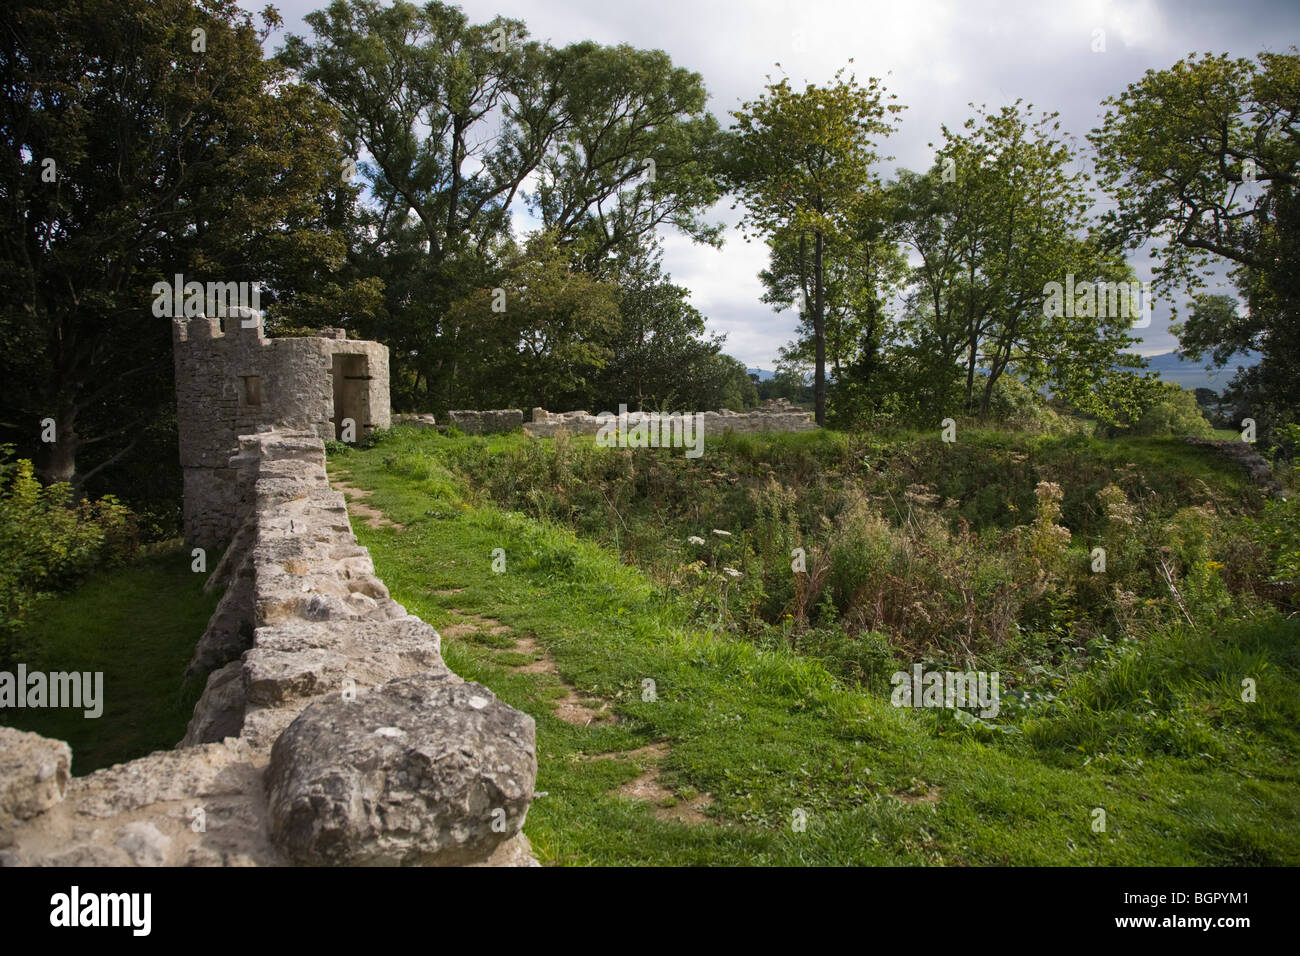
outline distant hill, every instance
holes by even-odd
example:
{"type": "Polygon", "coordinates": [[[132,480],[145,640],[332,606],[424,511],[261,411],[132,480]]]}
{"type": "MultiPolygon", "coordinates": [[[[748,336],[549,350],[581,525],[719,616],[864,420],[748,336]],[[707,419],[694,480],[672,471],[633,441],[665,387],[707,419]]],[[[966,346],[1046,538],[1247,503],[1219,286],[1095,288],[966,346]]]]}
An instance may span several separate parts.
{"type": "Polygon", "coordinates": [[[746,372],[750,375],[757,375],[759,382],[771,380],[774,376],[774,372],[765,369],[753,368],[748,368],[746,372]]]}
{"type": "Polygon", "coordinates": [[[1225,368],[1206,371],[1207,360],[1196,362],[1186,359],[1177,350],[1147,357],[1149,370],[1159,372],[1161,380],[1177,384],[1189,390],[1203,386],[1221,394],[1236,374],[1237,368],[1254,366],[1260,358],[1256,352],[1237,357],[1225,368]]]}

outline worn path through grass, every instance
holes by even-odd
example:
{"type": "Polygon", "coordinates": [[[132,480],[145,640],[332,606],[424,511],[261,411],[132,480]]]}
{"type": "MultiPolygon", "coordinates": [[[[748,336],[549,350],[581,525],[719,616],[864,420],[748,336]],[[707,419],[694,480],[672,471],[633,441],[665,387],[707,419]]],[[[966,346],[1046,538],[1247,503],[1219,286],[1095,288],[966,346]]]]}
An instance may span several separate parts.
{"type": "MultiPolygon", "coordinates": [[[[1019,734],[980,736],[939,723],[931,714],[891,707],[887,698],[840,686],[819,662],[688,627],[666,595],[612,554],[561,529],[477,503],[433,455],[414,472],[389,470],[394,460],[382,445],[334,454],[330,469],[403,530],[354,519],[354,529],[395,598],[441,631],[448,665],[537,719],[538,793],[525,827],[536,853],[546,864],[989,864],[1122,865],[1300,863],[1300,791],[1291,754],[1274,739],[1254,740],[1227,758],[1157,756],[1134,760],[1036,746],[1019,734]],[[493,551],[504,550],[505,571],[493,573],[493,551]],[[1105,832],[1093,829],[1098,807],[1105,810],[1105,832]]],[[[1288,666],[1262,678],[1270,692],[1291,693],[1296,684],[1288,666]]],[[[1242,640],[1296,644],[1297,628],[1283,634],[1244,636],[1242,640]]],[[[1260,709],[1260,721],[1288,716],[1260,709]]]]}

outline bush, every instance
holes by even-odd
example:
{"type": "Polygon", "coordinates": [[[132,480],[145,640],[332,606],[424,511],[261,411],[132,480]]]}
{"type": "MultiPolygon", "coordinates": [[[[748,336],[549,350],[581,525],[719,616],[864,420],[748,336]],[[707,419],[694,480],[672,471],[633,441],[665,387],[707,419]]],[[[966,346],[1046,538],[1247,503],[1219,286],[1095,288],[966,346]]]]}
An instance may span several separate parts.
{"type": "Polygon", "coordinates": [[[1144,410],[1133,425],[1133,434],[1144,436],[1189,436],[1211,437],[1214,429],[1204,415],[1193,393],[1173,383],[1161,383],[1164,387],[1157,395],[1156,400],[1144,410]]]}
{"type": "MultiPolygon", "coordinates": [[[[1256,538],[1268,555],[1271,582],[1280,587],[1293,604],[1300,593],[1300,495],[1292,494],[1266,503],[1263,515],[1252,525],[1256,538]]],[[[1291,424],[1282,428],[1282,441],[1300,448],[1300,425],[1291,424]]],[[[1300,454],[1293,462],[1295,480],[1291,484],[1300,487],[1300,454]]]]}
{"type": "MultiPolygon", "coordinates": [[[[1065,426],[1060,415],[1049,406],[1047,398],[1013,375],[1002,373],[994,383],[990,399],[989,420],[1031,432],[1057,431],[1065,426]]],[[[983,386],[977,384],[977,394],[983,386]]]]}
{"type": "Polygon", "coordinates": [[[134,515],[111,495],[95,501],[75,501],[67,483],[41,487],[30,460],[7,461],[9,449],[0,449],[0,661],[9,661],[18,650],[17,644],[26,612],[40,594],[70,587],[91,571],[120,563],[133,556],[138,545],[134,515]]]}

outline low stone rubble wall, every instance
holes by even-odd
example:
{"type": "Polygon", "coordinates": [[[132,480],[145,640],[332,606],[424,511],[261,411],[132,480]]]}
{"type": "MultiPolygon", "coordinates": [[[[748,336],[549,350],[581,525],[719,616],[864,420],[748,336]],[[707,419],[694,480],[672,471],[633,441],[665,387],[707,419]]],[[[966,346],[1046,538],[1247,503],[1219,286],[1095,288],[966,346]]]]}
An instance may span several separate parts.
{"type": "MultiPolygon", "coordinates": [[[[781,399],[768,401],[758,408],[743,412],[736,412],[728,409],[702,412],[703,434],[719,434],[725,431],[740,433],[795,432],[816,429],[812,413],[798,408],[781,399]]],[[[552,413],[536,406],[532,411],[531,422],[522,426],[525,432],[535,437],[553,437],[562,431],[577,435],[594,435],[612,419],[617,419],[616,413],[603,412],[594,416],[586,411],[552,413]]],[[[626,416],[629,427],[636,425],[643,414],[654,414],[629,411],[626,416]]]]}
{"type": "Polygon", "coordinates": [[[465,410],[453,410],[447,412],[447,423],[464,433],[473,435],[506,432],[519,428],[523,423],[523,412],[519,408],[481,411],[465,410]]]}
{"type": "MultiPolygon", "coordinates": [[[[617,413],[605,412],[595,415],[585,410],[555,413],[540,407],[534,407],[527,423],[521,409],[507,409],[484,411],[459,410],[447,412],[447,423],[467,434],[483,434],[505,432],[520,428],[533,437],[553,437],[561,431],[574,435],[595,435],[606,422],[606,416],[617,417],[617,413]]],[[[728,410],[702,412],[705,434],[727,431],[747,433],[807,431],[816,428],[812,413],[798,408],[783,399],[775,399],[745,413],[728,410]]],[[[396,423],[432,427],[432,416],[408,416],[395,417],[396,423]]],[[[629,423],[635,424],[641,412],[627,412],[629,423]]]]}
{"type": "Polygon", "coordinates": [[[535,865],[520,831],[533,794],[536,769],[533,719],[497,700],[488,688],[461,680],[442,662],[438,632],[392,600],[351,531],[343,495],[328,487],[322,440],[312,431],[269,430],[241,438],[241,452],[230,462],[241,487],[244,520],[208,584],[227,589],[198,647],[190,670],[210,676],[179,747],[75,778],[69,776],[72,756],[66,743],[0,727],[0,865],[535,865]]]}
{"type": "Polygon", "coordinates": [[[1274,477],[1272,469],[1269,464],[1258,452],[1253,444],[1237,440],[1208,439],[1188,435],[1184,440],[1187,444],[1210,449],[1223,457],[1239,464],[1247,473],[1253,482],[1271,497],[1279,497],[1285,492],[1282,484],[1274,477]]]}

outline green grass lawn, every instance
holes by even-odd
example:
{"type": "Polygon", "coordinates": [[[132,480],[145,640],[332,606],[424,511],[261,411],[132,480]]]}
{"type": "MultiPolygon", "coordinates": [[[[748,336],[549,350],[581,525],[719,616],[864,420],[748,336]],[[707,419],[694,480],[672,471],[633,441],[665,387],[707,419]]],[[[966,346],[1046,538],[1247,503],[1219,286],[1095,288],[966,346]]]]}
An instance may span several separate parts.
{"type": "MultiPolygon", "coordinates": [[[[615,554],[560,528],[485,504],[439,461],[446,438],[403,437],[400,475],[390,446],[335,452],[330,467],[373,494],[365,500],[407,528],[374,530],[359,520],[353,524],[394,597],[440,630],[472,613],[501,621],[512,634],[465,634],[443,641],[448,665],[536,717],[540,775],[525,831],[547,864],[850,864],[1207,865],[1300,863],[1300,789],[1294,758],[1300,738],[1300,623],[1268,615],[1209,634],[1192,632],[1156,646],[1120,649],[1108,669],[1063,691],[1056,712],[1004,723],[1006,732],[960,726],[947,714],[894,708],[886,696],[843,685],[816,660],[688,626],[675,601],[615,554]],[[522,672],[510,635],[529,639],[550,655],[564,681],[582,695],[609,703],[619,720],[578,726],[557,717],[557,700],[569,692],[555,675],[522,672]],[[658,806],[614,792],[654,765],[671,795],[658,806]],[[702,824],[660,819],[661,804],[692,801],[699,793],[713,797],[702,824]],[[1258,681],[1258,700],[1239,701],[1241,669],[1258,681]],[[506,570],[492,573],[495,548],[505,549],[506,570]],[[411,449],[426,449],[423,466],[412,468],[411,449]],[[641,749],[662,744],[661,757],[641,749]]],[[[1171,443],[1153,445],[1150,455],[1180,458],[1184,452],[1171,443]]],[[[498,450],[524,439],[507,437],[490,442],[498,450]]]]}
{"type": "Polygon", "coordinates": [[[196,680],[182,687],[182,674],[220,596],[201,591],[205,576],[191,571],[189,552],[176,545],[125,567],[102,572],[69,593],[49,596],[31,609],[25,652],[20,659],[30,670],[103,672],[103,714],[91,720],[75,709],[13,709],[0,712],[0,719],[10,726],[70,742],[73,754],[72,770],[75,776],[174,746],[181,739],[204,684],[196,680]]]}

